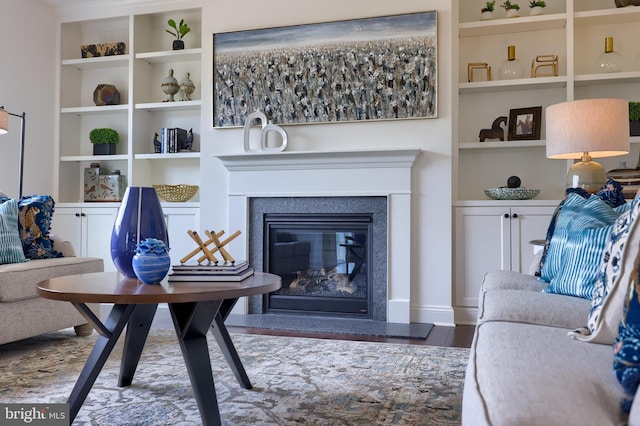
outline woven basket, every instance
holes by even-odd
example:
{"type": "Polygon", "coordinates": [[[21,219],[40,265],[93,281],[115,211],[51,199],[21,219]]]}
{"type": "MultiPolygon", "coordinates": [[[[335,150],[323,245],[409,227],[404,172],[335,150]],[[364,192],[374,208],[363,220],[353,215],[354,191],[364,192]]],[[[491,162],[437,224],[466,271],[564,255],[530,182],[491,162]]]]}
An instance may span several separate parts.
{"type": "Polygon", "coordinates": [[[153,186],[161,199],[168,202],[185,202],[191,199],[195,195],[199,188],[199,186],[195,185],[191,185],[180,184],[176,185],[153,185],[153,186]]]}

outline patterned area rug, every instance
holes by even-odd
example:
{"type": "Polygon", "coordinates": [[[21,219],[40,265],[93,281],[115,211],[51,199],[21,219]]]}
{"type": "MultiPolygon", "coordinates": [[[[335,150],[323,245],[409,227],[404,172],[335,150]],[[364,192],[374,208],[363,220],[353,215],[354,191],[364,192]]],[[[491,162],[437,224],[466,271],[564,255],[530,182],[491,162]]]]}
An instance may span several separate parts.
{"type": "MultiPolygon", "coordinates": [[[[224,425],[453,425],[460,424],[461,399],[468,349],[398,344],[234,334],[233,339],[254,389],[246,390],[240,387],[213,339],[208,338],[214,378],[224,425]]],[[[196,425],[202,423],[173,330],[152,330],[131,387],[117,388],[122,337],[112,353],[80,411],[73,425],[196,425]]],[[[76,337],[70,329],[0,346],[0,400],[4,403],[65,403],[97,336],[76,337]]]]}

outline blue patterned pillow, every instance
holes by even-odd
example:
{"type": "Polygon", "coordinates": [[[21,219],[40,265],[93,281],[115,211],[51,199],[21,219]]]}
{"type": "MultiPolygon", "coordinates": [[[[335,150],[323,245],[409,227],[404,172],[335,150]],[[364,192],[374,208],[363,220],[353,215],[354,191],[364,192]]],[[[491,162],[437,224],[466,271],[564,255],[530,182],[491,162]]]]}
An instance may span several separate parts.
{"type": "Polygon", "coordinates": [[[551,281],[549,287],[543,291],[549,293],[554,293],[585,298],[591,300],[594,292],[604,252],[611,235],[613,224],[599,228],[570,230],[564,250],[563,259],[564,267],[551,281]]]}
{"type": "Polygon", "coordinates": [[[18,231],[18,206],[16,200],[10,199],[0,204],[0,264],[18,263],[27,261],[24,255],[18,231]]]}
{"type": "Polygon", "coordinates": [[[54,250],[52,241],[49,238],[49,232],[55,203],[52,197],[47,195],[33,195],[20,198],[19,204],[19,231],[25,256],[30,259],[43,259],[55,257],[61,257],[60,253],[54,250]]]}
{"type": "Polygon", "coordinates": [[[608,179],[604,186],[595,194],[599,197],[609,205],[614,208],[624,205],[626,201],[623,191],[622,185],[618,182],[612,179],[608,179]]]}
{"type": "Polygon", "coordinates": [[[541,269],[541,279],[546,282],[550,282],[553,277],[562,269],[562,262],[561,260],[562,250],[568,236],[569,228],[575,216],[577,216],[588,200],[575,193],[568,194],[554,214],[558,217],[553,221],[554,227],[546,252],[544,262],[541,269]]]}
{"type": "Polygon", "coordinates": [[[629,412],[635,395],[640,383],[640,294],[638,286],[640,285],[640,278],[638,274],[638,256],[635,260],[634,274],[632,279],[628,282],[628,289],[623,311],[622,319],[619,325],[619,332],[613,347],[614,349],[614,361],[613,365],[615,374],[622,386],[625,396],[621,404],[624,411],[629,412]]]}

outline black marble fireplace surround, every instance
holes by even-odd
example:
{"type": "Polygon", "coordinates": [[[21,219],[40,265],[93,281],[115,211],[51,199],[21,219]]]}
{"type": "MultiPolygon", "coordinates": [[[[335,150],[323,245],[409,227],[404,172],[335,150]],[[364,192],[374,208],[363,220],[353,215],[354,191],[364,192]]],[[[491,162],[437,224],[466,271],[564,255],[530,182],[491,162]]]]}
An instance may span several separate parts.
{"type": "MultiPolygon", "coordinates": [[[[325,216],[331,218],[342,217],[347,221],[354,217],[363,217],[370,218],[369,232],[371,240],[369,257],[371,265],[366,265],[369,282],[367,313],[363,315],[350,313],[328,312],[313,313],[314,317],[318,315],[334,318],[359,318],[377,321],[386,321],[387,313],[387,198],[382,196],[347,196],[343,197],[253,197],[249,199],[249,251],[250,262],[256,270],[266,270],[265,265],[265,216],[299,215],[303,218],[311,217],[316,218],[325,216]]],[[[292,313],[297,316],[304,315],[304,309],[297,311],[268,309],[268,295],[249,297],[248,314],[263,314],[284,316],[292,313]]]]}

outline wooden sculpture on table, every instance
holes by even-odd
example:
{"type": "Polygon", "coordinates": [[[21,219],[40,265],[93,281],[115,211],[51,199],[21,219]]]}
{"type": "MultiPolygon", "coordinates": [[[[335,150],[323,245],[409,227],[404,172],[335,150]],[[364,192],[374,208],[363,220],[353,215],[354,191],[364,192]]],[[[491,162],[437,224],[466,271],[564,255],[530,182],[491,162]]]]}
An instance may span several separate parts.
{"type": "Polygon", "coordinates": [[[226,245],[241,234],[239,230],[234,233],[223,241],[219,240],[226,231],[221,231],[217,233],[208,230],[204,232],[209,238],[204,242],[196,231],[189,230],[187,232],[197,245],[198,247],[185,256],[179,261],[183,264],[198,254],[203,253],[197,258],[198,265],[205,261],[209,263],[218,264],[219,260],[213,255],[217,252],[219,252],[225,263],[235,264],[235,260],[224,247],[226,245]],[[213,244],[212,248],[208,247],[213,244]]]}

